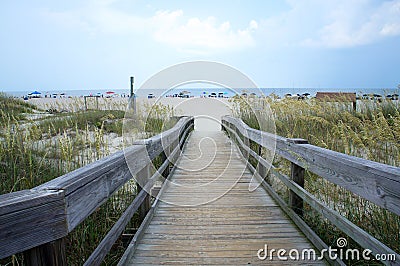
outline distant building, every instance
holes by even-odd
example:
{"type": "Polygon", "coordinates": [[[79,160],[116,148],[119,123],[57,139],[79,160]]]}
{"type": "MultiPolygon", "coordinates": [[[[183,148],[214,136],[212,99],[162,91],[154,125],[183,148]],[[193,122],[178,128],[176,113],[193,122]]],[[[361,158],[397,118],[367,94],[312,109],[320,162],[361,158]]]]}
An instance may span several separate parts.
{"type": "Polygon", "coordinates": [[[317,99],[334,102],[352,102],[353,106],[353,110],[356,111],[356,93],[342,92],[317,92],[316,96],[316,100],[317,99]]]}

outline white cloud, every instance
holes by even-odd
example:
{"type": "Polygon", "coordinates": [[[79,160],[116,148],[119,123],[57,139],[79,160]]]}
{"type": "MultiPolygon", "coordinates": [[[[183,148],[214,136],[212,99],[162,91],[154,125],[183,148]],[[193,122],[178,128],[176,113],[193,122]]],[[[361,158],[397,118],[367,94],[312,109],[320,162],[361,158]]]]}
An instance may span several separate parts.
{"type": "Polygon", "coordinates": [[[45,11],[45,15],[55,21],[61,23],[67,27],[74,27],[85,31],[94,36],[115,34],[126,36],[132,36],[139,33],[148,36],[158,42],[175,48],[180,51],[198,54],[207,54],[224,51],[238,51],[253,47],[257,42],[266,47],[299,46],[299,45],[315,47],[334,48],[351,47],[373,43],[394,36],[400,36],[400,0],[381,1],[369,0],[286,0],[289,7],[288,10],[258,21],[249,19],[249,23],[239,28],[233,27],[231,21],[222,21],[215,17],[187,17],[183,10],[161,10],[148,16],[141,16],[127,13],[114,7],[115,0],[89,0],[86,6],[79,9],[61,12],[45,11]]]}
{"type": "Polygon", "coordinates": [[[384,37],[391,35],[393,36],[400,34],[400,15],[399,2],[395,1],[385,2],[376,8],[371,7],[369,1],[351,1],[337,7],[337,9],[331,12],[331,18],[332,22],[324,26],[320,32],[315,44],[331,47],[349,47],[368,44],[378,41],[384,37]]]}
{"type": "Polygon", "coordinates": [[[158,41],[186,51],[208,52],[216,50],[237,50],[249,47],[255,44],[252,36],[252,32],[257,29],[257,23],[253,20],[249,23],[248,27],[242,30],[234,30],[229,21],[218,23],[216,18],[210,17],[202,20],[196,17],[185,19],[183,15],[183,11],[180,10],[176,11],[160,11],[151,19],[154,26],[153,37],[158,41]]]}
{"type": "Polygon", "coordinates": [[[252,30],[256,30],[258,28],[258,24],[255,20],[251,20],[249,25],[249,29],[252,30]]]}
{"type": "Polygon", "coordinates": [[[385,24],[380,32],[382,35],[387,36],[393,36],[400,35],[400,24],[398,23],[392,23],[390,24],[385,24]]]}
{"type": "Polygon", "coordinates": [[[300,1],[288,0],[290,10],[273,17],[264,20],[259,28],[263,32],[267,42],[273,42],[282,45],[302,45],[316,47],[324,47],[335,48],[352,47],[376,42],[390,36],[396,36],[400,35],[400,0],[378,2],[370,0],[338,0],[334,1],[304,0],[300,1]]]}
{"type": "Polygon", "coordinates": [[[106,34],[113,34],[132,35],[132,33],[139,33],[148,34],[157,42],[172,46],[181,51],[199,54],[206,54],[214,52],[240,50],[253,46],[255,41],[252,35],[257,29],[258,25],[256,21],[251,20],[248,26],[243,29],[233,29],[229,21],[222,22],[218,22],[215,17],[208,17],[204,19],[193,17],[185,17],[182,10],[167,11],[165,10],[157,11],[152,17],[143,17],[122,12],[110,6],[115,0],[103,0],[99,3],[93,1],[87,6],[78,10],[59,12],[52,12],[47,10],[42,14],[51,19],[68,27],[74,27],[82,29],[93,35],[106,34]]]}

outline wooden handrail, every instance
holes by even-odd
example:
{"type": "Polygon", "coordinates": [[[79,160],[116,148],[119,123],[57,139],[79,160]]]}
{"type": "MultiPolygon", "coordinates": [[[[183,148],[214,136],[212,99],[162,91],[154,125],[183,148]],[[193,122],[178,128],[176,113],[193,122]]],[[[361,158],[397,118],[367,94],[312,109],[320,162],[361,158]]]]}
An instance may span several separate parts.
{"type": "Polygon", "coordinates": [[[239,130],[241,134],[258,144],[269,149],[275,149],[276,154],[326,179],[331,182],[340,186],[400,216],[400,168],[383,164],[333,151],[308,144],[304,144],[298,145],[289,139],[264,132],[248,127],[243,121],[229,116],[225,116],[222,121],[230,124],[239,130]]]}
{"type": "Polygon", "coordinates": [[[193,128],[189,126],[179,135],[179,139],[176,139],[175,145],[171,145],[168,147],[174,146],[174,149],[168,157],[151,177],[149,176],[150,172],[148,171],[149,165],[143,169],[139,175],[144,175],[139,178],[145,179],[144,185],[134,200],[111,229],[88,259],[86,261],[84,265],[90,266],[95,265],[100,265],[105,256],[106,256],[118,237],[123,231],[127,224],[131,219],[133,215],[141,205],[144,213],[140,213],[143,219],[150,209],[150,196],[148,192],[150,191],[156,181],[163,177],[167,178],[169,171],[164,171],[169,168],[170,163],[175,164],[176,157],[174,156],[180,154],[182,145],[183,145],[189,132],[193,128]]]}
{"type": "MultiPolygon", "coordinates": [[[[118,152],[31,189],[0,195],[0,258],[4,258],[14,254],[34,248],[63,238],[106,201],[118,189],[150,164],[152,160],[161,154],[166,154],[161,171],[165,171],[171,159],[176,157],[180,150],[179,148],[194,124],[194,117],[181,117],[174,127],[158,135],[142,141],[122,151],[118,152]]],[[[129,208],[133,214],[148,196],[146,191],[137,196],[129,208]],[[147,194],[144,198],[143,193],[147,194]]],[[[152,185],[152,179],[148,175],[146,183],[151,181],[147,186],[152,185]]],[[[130,219],[132,215],[126,214],[125,218],[130,219]]]]}
{"type": "MultiPolygon", "coordinates": [[[[304,200],[314,209],[363,247],[372,250],[372,254],[395,254],[396,261],[400,261],[400,255],[360,228],[322,202],[317,199],[301,185],[302,181],[294,180],[293,176],[300,173],[300,180],[303,171],[306,169],[374,203],[400,216],[400,168],[382,164],[310,145],[304,140],[284,138],[276,135],[251,128],[240,119],[225,115],[222,119],[223,129],[236,140],[245,159],[251,156],[258,162],[258,166],[254,167],[248,162],[249,168],[261,179],[261,183],[272,195],[283,209],[299,227],[316,247],[325,248],[326,244],[306,225],[298,214],[302,212],[298,199],[304,200]],[[250,140],[270,150],[274,150],[276,154],[290,161],[297,169],[292,169],[291,178],[277,171],[274,166],[249,147],[248,141],[243,141],[242,139],[250,140]],[[288,204],[281,198],[265,180],[265,169],[268,169],[290,189],[290,194],[295,195],[297,200],[288,204]]],[[[386,261],[385,264],[394,265],[394,262],[386,261]]]]}

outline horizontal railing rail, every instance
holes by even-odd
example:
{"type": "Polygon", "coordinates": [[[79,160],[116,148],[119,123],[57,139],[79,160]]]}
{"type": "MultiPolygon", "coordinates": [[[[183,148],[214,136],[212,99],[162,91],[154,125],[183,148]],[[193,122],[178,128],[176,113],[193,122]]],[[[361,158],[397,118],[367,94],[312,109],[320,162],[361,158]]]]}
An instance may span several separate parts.
{"type": "MultiPolygon", "coordinates": [[[[371,161],[310,145],[306,140],[284,138],[276,135],[251,128],[240,119],[225,115],[222,119],[222,127],[238,144],[244,158],[254,158],[257,163],[256,168],[247,161],[249,168],[260,178],[262,186],[266,188],[286,213],[299,227],[316,247],[321,250],[329,248],[302,219],[303,201],[307,202],[310,206],[364,248],[372,250],[372,254],[395,254],[396,261],[383,261],[388,265],[394,265],[400,261],[400,255],[384,244],[319,200],[304,188],[304,172],[307,170],[358,195],[363,198],[395,214],[400,216],[400,168],[371,161]],[[287,176],[278,171],[273,165],[250,148],[250,141],[272,151],[291,162],[291,177],[287,176]],[[289,188],[289,203],[285,202],[265,179],[267,175],[266,168],[289,188]]],[[[337,261],[333,264],[342,264],[337,261]]]]}
{"type": "Polygon", "coordinates": [[[105,202],[121,187],[135,176],[143,188],[138,193],[133,201],[86,262],[86,265],[99,265],[123,231],[135,212],[140,209],[145,213],[140,216],[144,217],[150,206],[151,196],[147,193],[160,177],[168,175],[170,165],[179,157],[181,149],[188,134],[194,128],[194,117],[181,117],[174,127],[151,138],[139,141],[124,150],[111,155],[31,189],[0,195],[0,258],[4,258],[17,253],[24,252],[27,262],[32,265],[48,264],[66,265],[64,239],[76,227],[105,202]],[[162,155],[162,164],[153,175],[149,174],[153,159],[162,155]]]}

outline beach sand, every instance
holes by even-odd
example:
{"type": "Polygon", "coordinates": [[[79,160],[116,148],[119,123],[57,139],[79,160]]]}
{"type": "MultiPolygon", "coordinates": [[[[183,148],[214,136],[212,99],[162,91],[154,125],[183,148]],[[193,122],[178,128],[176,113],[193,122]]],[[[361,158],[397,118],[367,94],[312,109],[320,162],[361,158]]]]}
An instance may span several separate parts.
{"type": "Polygon", "coordinates": [[[232,104],[225,98],[189,98],[185,99],[177,98],[161,98],[159,101],[167,105],[174,106],[174,111],[176,115],[182,115],[191,116],[195,117],[195,130],[202,131],[217,131],[221,129],[221,118],[222,116],[231,114],[230,105],[232,104]]]}
{"type": "MultiPolygon", "coordinates": [[[[195,130],[202,131],[211,131],[220,130],[221,127],[220,122],[222,116],[231,114],[231,104],[227,98],[202,98],[198,97],[188,98],[175,98],[163,97],[165,98],[142,99],[140,98],[136,99],[139,109],[145,109],[140,106],[159,103],[173,107],[175,115],[180,115],[195,116],[195,130]]],[[[85,110],[85,102],[83,97],[73,97],[71,98],[36,98],[28,100],[28,102],[33,104],[44,110],[53,109],[67,112],[85,110]]],[[[112,98],[98,98],[98,108],[104,110],[111,109],[126,110],[129,99],[125,98],[114,97],[112,98]]],[[[87,98],[87,104],[88,108],[93,109],[97,108],[97,99],[93,98],[87,98]]]]}

